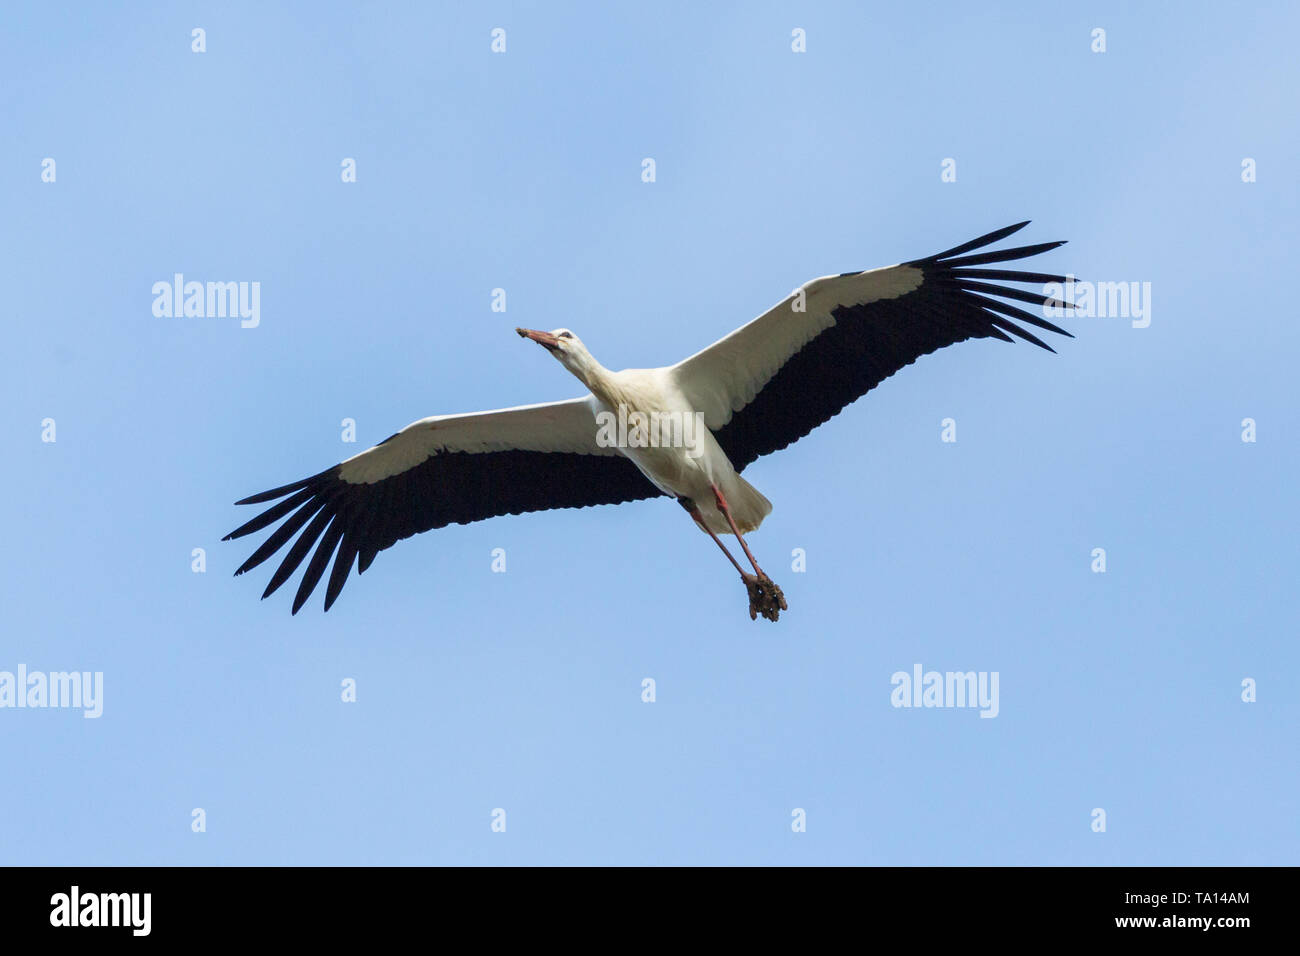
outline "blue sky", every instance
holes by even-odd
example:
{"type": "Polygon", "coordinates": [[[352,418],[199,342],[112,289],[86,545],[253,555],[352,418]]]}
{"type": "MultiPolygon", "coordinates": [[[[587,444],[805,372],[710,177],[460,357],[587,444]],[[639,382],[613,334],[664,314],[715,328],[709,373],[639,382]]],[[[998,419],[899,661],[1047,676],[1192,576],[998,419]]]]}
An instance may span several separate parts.
{"type": "Polygon", "coordinates": [[[1294,864],[1297,859],[1297,445],[1295,273],[1297,234],[1296,10],[1281,3],[1238,12],[1206,4],[937,6],[835,4],[475,5],[140,4],[132,8],[6,3],[0,33],[5,330],[1,670],[103,672],[103,716],[56,709],[0,709],[0,862],[30,864],[1294,864]],[[667,365],[754,317],[811,277],[918,258],[1027,217],[1024,241],[1071,240],[1034,264],[1096,280],[1151,282],[1151,322],[1079,317],[1054,356],[1020,343],[970,342],[921,359],[808,438],[745,472],[776,508],[750,543],[790,600],[779,624],[749,621],[735,575],[671,501],[530,515],[424,534],[385,552],[324,616],[319,594],[291,619],[292,588],[258,602],[270,568],[231,578],[253,545],[219,538],[250,516],[235,499],[317,472],[419,417],[575,396],[581,386],[512,328],[572,326],[607,367],[667,365]],[[914,667],[999,673],[1000,713],[891,707],[891,675],[914,667]],[[154,317],[152,285],[174,275],[261,283],[261,321],[154,317]],[[342,419],[355,419],[358,444],[340,441],[342,419]],[[490,310],[492,289],[507,290],[507,314],[490,310]],[[343,158],[356,159],[357,183],[340,182],[343,158]],[[506,549],[507,573],[491,573],[492,549],[506,549]],[[506,53],[489,50],[494,27],[506,29],[506,53]]]}

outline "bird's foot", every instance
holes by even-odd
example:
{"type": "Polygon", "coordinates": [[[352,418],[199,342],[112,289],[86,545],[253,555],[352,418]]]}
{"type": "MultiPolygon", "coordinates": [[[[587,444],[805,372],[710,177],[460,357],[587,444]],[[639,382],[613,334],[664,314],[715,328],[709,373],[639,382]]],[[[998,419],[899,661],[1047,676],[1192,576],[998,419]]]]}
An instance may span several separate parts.
{"type": "Polygon", "coordinates": [[[749,595],[749,613],[751,620],[756,620],[760,613],[765,619],[775,622],[779,619],[779,612],[789,608],[779,586],[764,573],[760,572],[758,576],[741,573],[749,595]]]}

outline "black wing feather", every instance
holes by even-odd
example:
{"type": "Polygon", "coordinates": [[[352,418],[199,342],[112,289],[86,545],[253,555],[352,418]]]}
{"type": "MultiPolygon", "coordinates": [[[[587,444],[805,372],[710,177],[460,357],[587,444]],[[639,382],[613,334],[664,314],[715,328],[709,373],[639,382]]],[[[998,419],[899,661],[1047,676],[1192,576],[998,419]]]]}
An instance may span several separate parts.
{"type": "Polygon", "coordinates": [[[311,553],[291,607],[296,615],[319,583],[333,556],[335,560],[327,582],[324,607],[328,611],[343,588],[355,560],[358,575],[366,570],[379,552],[412,535],[452,524],[463,524],[502,515],[630,501],[658,496],[662,493],[624,456],[511,450],[488,452],[440,452],[408,470],[368,485],[344,482],[338,465],[313,477],[244,499],[238,504],[261,504],[291,494],[226,536],[225,541],[243,537],[289,516],[235,573],[241,575],[269,559],[305,526],[268,583],[264,599],[284,584],[311,553]]]}
{"type": "Polygon", "coordinates": [[[923,282],[914,290],[897,298],[839,307],[831,312],[836,321],[788,359],[749,404],[736,413],[714,435],[738,471],[762,456],[781,449],[812,431],[895,372],[930,352],[967,339],[992,337],[1012,342],[1015,336],[1053,352],[1045,342],[1009,319],[1068,336],[1065,330],[1024,310],[990,297],[995,296],[1057,308],[1072,308],[1071,304],[1009,286],[980,281],[1047,283],[1066,281],[1064,276],[976,267],[1038,255],[1064,244],[1052,242],[969,255],[962,255],[1001,240],[1027,225],[1019,222],[930,257],[902,264],[923,270],[923,282]]]}

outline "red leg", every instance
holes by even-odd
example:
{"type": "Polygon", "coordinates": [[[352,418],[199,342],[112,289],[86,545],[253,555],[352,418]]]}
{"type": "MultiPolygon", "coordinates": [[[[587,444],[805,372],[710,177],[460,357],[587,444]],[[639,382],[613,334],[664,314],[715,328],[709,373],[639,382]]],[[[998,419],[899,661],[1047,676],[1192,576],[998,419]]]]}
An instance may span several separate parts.
{"type": "Polygon", "coordinates": [[[713,531],[708,527],[698,509],[693,503],[682,499],[681,504],[702,529],[706,531],[743,578],[748,576],[740,566],[734,557],[713,531]]]}
{"type": "Polygon", "coordinates": [[[778,621],[780,610],[787,610],[788,606],[781,590],[770,577],[761,570],[735,522],[725,498],[720,489],[715,484],[710,486],[714,492],[717,509],[723,514],[744,551],[755,571],[754,577],[740,571],[749,593],[751,620],[761,613],[767,620],[778,621]]]}
{"type": "Polygon", "coordinates": [[[715,500],[718,510],[724,515],[755,571],[759,577],[767,577],[758,565],[733,518],[726,500],[721,491],[716,485],[710,485],[715,495],[715,500]]]}

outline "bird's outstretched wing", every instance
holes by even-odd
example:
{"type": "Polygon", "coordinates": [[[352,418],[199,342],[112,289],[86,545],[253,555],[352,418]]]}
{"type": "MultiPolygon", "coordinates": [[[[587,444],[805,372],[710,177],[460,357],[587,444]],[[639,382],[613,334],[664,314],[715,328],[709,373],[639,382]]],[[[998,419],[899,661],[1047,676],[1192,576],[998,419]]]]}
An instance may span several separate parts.
{"type": "Polygon", "coordinates": [[[342,589],[355,559],[358,573],[366,571],[378,552],[411,535],[455,523],[468,523],[499,515],[623,502],[662,494],[615,448],[598,446],[594,399],[588,398],[471,414],[431,417],[413,423],[383,442],[317,475],[241,500],[238,505],[278,502],[224,538],[237,539],[280,522],[279,526],[236,572],[237,576],[256,567],[298,535],[262,595],[267,598],[287,580],[314,548],[291,607],[295,615],[314,589],[334,556],[323,605],[328,611],[342,589]]]}
{"type": "Polygon", "coordinates": [[[1029,223],[1023,222],[988,234],[933,256],[875,270],[824,277],[811,281],[764,314],[672,368],[672,374],[738,470],[808,434],[886,378],[923,355],[969,338],[994,337],[1010,342],[1012,334],[1052,351],[1044,342],[1012,320],[1064,335],[1070,334],[1040,316],[1000,300],[1009,299],[1039,307],[1070,308],[1066,303],[1001,283],[1064,283],[1065,276],[986,268],[990,264],[1031,257],[1064,244],[1053,242],[966,255],[1009,236],[1029,223]]]}

